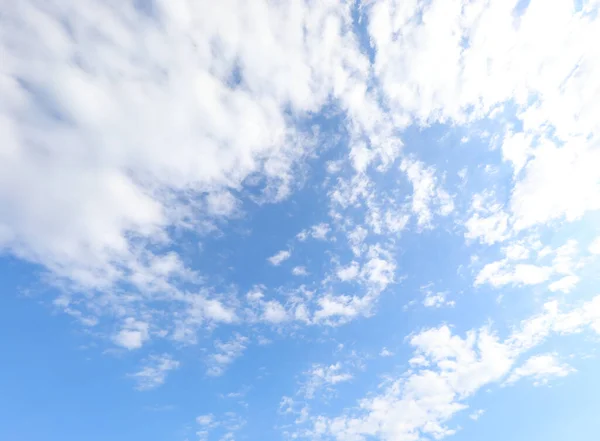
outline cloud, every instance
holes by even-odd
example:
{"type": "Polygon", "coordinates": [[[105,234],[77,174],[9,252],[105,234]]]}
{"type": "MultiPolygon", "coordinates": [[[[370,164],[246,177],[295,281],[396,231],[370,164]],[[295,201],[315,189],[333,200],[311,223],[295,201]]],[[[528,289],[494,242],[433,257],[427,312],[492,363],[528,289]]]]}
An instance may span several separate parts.
{"type": "Polygon", "coordinates": [[[214,344],[216,352],[208,356],[206,363],[208,366],[206,373],[210,376],[221,376],[227,368],[236,358],[240,357],[247,348],[248,338],[239,334],[235,334],[230,340],[225,342],[217,341],[214,344]]]}
{"type": "Polygon", "coordinates": [[[558,359],[556,354],[551,354],[544,354],[533,356],[527,359],[523,365],[515,369],[507,380],[507,384],[512,384],[525,377],[531,377],[534,381],[534,386],[544,385],[548,383],[552,377],[564,377],[576,371],[567,364],[562,364],[558,359]]]}
{"type": "Polygon", "coordinates": [[[569,275],[562,278],[552,283],[548,286],[549,290],[553,292],[560,291],[564,293],[567,293],[573,290],[580,280],[577,276],[573,275],[569,275]]]}
{"type": "Polygon", "coordinates": [[[349,281],[353,280],[357,278],[360,272],[360,267],[358,263],[353,260],[348,266],[339,268],[336,273],[338,278],[342,281],[349,281]]]}
{"type": "Polygon", "coordinates": [[[170,371],[179,368],[180,363],[167,354],[163,354],[161,355],[153,355],[146,361],[146,365],[139,371],[130,376],[137,381],[137,389],[143,391],[153,389],[161,385],[165,382],[167,376],[170,371]]]}
{"type": "Polygon", "coordinates": [[[388,349],[384,347],[380,352],[379,355],[382,357],[389,357],[394,355],[394,353],[389,350],[388,349]]]}
{"type": "Polygon", "coordinates": [[[297,266],[292,269],[292,274],[296,276],[306,276],[309,274],[305,266],[297,266]]]}
{"type": "Polygon", "coordinates": [[[570,222],[580,219],[588,211],[600,209],[600,171],[591,165],[600,161],[600,149],[590,146],[586,139],[576,138],[568,140],[569,145],[559,146],[548,140],[543,140],[535,150],[534,158],[525,168],[525,176],[515,184],[511,199],[511,210],[513,214],[515,228],[519,230],[563,218],[570,222]]]}
{"type": "Polygon", "coordinates": [[[591,254],[600,254],[600,236],[598,237],[596,237],[590,244],[588,249],[591,254]]]}
{"type": "Polygon", "coordinates": [[[433,217],[434,208],[440,216],[446,216],[454,210],[454,204],[450,195],[439,185],[435,176],[435,169],[432,167],[426,167],[425,164],[417,160],[404,158],[401,163],[400,170],[405,173],[413,188],[412,203],[412,211],[417,217],[417,223],[419,227],[430,228],[433,217]]]}
{"type": "Polygon", "coordinates": [[[132,350],[141,348],[145,341],[149,339],[149,327],[147,323],[135,320],[136,319],[130,317],[125,320],[123,327],[114,337],[114,342],[118,345],[127,349],[132,350]]]}
{"type": "Polygon", "coordinates": [[[323,389],[331,390],[331,386],[352,380],[353,375],[348,372],[344,372],[343,366],[339,362],[331,365],[314,364],[309,371],[305,372],[306,379],[303,385],[302,390],[305,399],[312,399],[318,390],[321,394],[323,389]]]}
{"type": "Polygon", "coordinates": [[[513,266],[508,264],[507,261],[497,261],[484,266],[475,279],[475,286],[488,283],[495,287],[503,286],[508,284],[523,285],[534,285],[539,284],[548,280],[552,273],[552,267],[541,266],[530,264],[517,264],[513,266]]]}
{"type": "MultiPolygon", "coordinates": [[[[512,369],[520,355],[540,344],[552,333],[580,332],[583,325],[590,325],[596,332],[600,331],[599,312],[600,296],[567,312],[560,312],[556,302],[546,304],[542,312],[523,321],[506,339],[502,340],[487,327],[468,331],[464,337],[454,334],[448,326],[426,329],[411,336],[409,342],[414,350],[414,362],[411,369],[400,375],[388,376],[377,392],[371,394],[360,400],[356,407],[348,409],[341,415],[335,417],[315,416],[311,418],[312,425],[305,433],[311,437],[329,436],[338,440],[376,438],[384,440],[417,439],[430,436],[439,439],[453,434],[457,431],[448,425],[454,416],[467,408],[467,399],[486,386],[508,379],[532,376],[542,382],[550,376],[565,376],[571,368],[557,363],[554,358],[546,355],[537,358],[533,357],[520,368],[512,369]]],[[[477,419],[482,413],[475,413],[477,419]]]]}
{"type": "Polygon", "coordinates": [[[242,429],[246,422],[244,419],[234,412],[228,411],[218,417],[212,413],[201,415],[196,417],[195,421],[199,428],[196,432],[198,439],[202,441],[207,441],[215,431],[221,429],[222,433],[220,440],[234,440],[235,433],[242,429]]]}
{"type": "Polygon", "coordinates": [[[421,287],[421,292],[426,296],[423,300],[423,305],[426,307],[432,307],[439,308],[444,306],[453,307],[455,306],[455,301],[447,299],[449,292],[436,292],[431,289],[433,287],[432,283],[421,287]]]}
{"type": "Polygon", "coordinates": [[[543,265],[519,262],[530,255],[528,248],[521,244],[511,244],[503,250],[507,258],[484,265],[476,276],[475,286],[487,283],[495,287],[500,287],[508,284],[517,285],[537,285],[547,281],[556,276],[563,276],[548,285],[548,289],[553,292],[560,291],[567,293],[574,289],[581,279],[574,273],[584,265],[584,261],[578,256],[578,242],[572,239],[554,249],[547,247],[539,250],[539,244],[535,245],[539,260],[553,255],[551,264],[543,265]],[[520,263],[514,263],[515,259],[520,263]]]}
{"type": "Polygon", "coordinates": [[[455,306],[455,301],[448,301],[446,298],[448,293],[442,292],[434,293],[430,292],[432,293],[428,293],[423,301],[423,305],[426,307],[434,307],[439,308],[443,306],[447,306],[451,307],[455,306]]]}
{"type": "Polygon", "coordinates": [[[298,240],[303,241],[307,240],[307,238],[311,237],[317,240],[327,240],[327,235],[331,230],[330,226],[326,223],[321,223],[313,226],[309,229],[300,231],[297,236],[298,240]]]}
{"type": "Polygon", "coordinates": [[[286,321],[288,318],[287,313],[285,309],[279,302],[274,300],[271,300],[264,303],[263,320],[270,323],[277,324],[286,321]]]}
{"type": "Polygon", "coordinates": [[[191,344],[196,343],[196,332],[203,326],[213,326],[220,323],[229,324],[239,321],[234,307],[225,304],[219,300],[209,298],[210,292],[200,294],[180,294],[180,299],[185,306],[182,312],[177,315],[171,337],[176,341],[191,344]]]}
{"type": "MultiPolygon", "coordinates": [[[[5,11],[4,32],[0,36],[0,48],[5,60],[0,69],[0,144],[4,145],[0,158],[0,250],[44,267],[52,278],[70,289],[70,303],[65,310],[92,323],[100,320],[88,310],[112,319],[127,316],[154,325],[160,316],[161,328],[181,327],[178,338],[193,342],[192,329],[179,323],[184,305],[174,306],[199,279],[183,262],[178,245],[181,234],[213,231],[226,220],[243,212],[243,197],[259,203],[282,201],[300,184],[302,163],[318,146],[316,132],[302,127],[302,121],[333,101],[348,116],[354,136],[384,132],[380,117],[376,123],[371,118],[381,111],[366,86],[369,75],[368,57],[360,51],[352,29],[351,4],[273,4],[261,2],[234,7],[226,4],[206,9],[208,3],[153,1],[152,18],[132,2],[119,6],[94,0],[83,0],[65,9],[34,0],[27,0],[5,11]]],[[[145,338],[141,330],[122,333],[115,341],[127,347],[139,347],[145,338]]],[[[313,230],[315,237],[324,238],[327,233],[323,224],[313,230]]]]}
{"type": "Polygon", "coordinates": [[[509,237],[509,216],[503,210],[502,206],[495,201],[493,195],[488,193],[476,194],[472,197],[471,207],[472,216],[465,222],[466,233],[465,231],[465,238],[473,240],[479,240],[486,244],[491,245],[497,242],[501,242],[509,237]]]}
{"type": "Polygon", "coordinates": [[[469,418],[475,421],[479,420],[483,414],[486,412],[482,409],[479,409],[469,415],[469,418]]]}
{"type": "MultiPolygon", "coordinates": [[[[402,239],[413,216],[419,231],[432,228],[444,216],[444,231],[452,230],[452,215],[465,201],[469,208],[459,217],[467,242],[497,247],[503,255],[491,258],[483,247],[474,285],[544,287],[553,292],[572,292],[583,278],[577,242],[555,248],[534,245],[523,238],[535,233],[546,239],[554,226],[579,221],[600,207],[600,118],[600,53],[592,41],[600,41],[597,2],[583,2],[576,11],[572,1],[531,0],[522,8],[504,0],[371,1],[357,8],[354,2],[267,2],[218,3],[155,0],[149,15],[133,4],[82,0],[63,8],[36,0],[22,0],[6,7],[0,39],[0,146],[0,251],[43,267],[45,279],[62,288],[54,305],[101,335],[108,328],[107,340],[133,351],[160,337],[192,345],[200,331],[222,325],[275,327],[309,325],[335,326],[372,313],[380,295],[401,279],[395,272],[414,257],[402,239]],[[308,286],[272,286],[239,297],[240,280],[204,272],[186,252],[187,237],[211,232],[229,236],[226,223],[242,217],[248,206],[282,202],[303,184],[315,157],[339,142],[340,148],[325,165],[327,176],[316,188],[328,196],[329,219],[299,233],[297,240],[318,239],[331,259],[323,280],[289,279],[289,285],[302,281],[308,286]],[[461,170],[461,195],[455,195],[453,167],[465,167],[462,150],[453,151],[451,161],[433,163],[429,148],[418,158],[403,152],[403,129],[457,128],[458,138],[475,139],[471,129],[482,123],[495,132],[480,138],[501,163],[485,166],[485,183],[476,178],[477,164],[468,164],[469,183],[461,170]],[[399,168],[413,191],[408,196],[387,183],[399,168]],[[338,237],[346,238],[344,251],[329,246],[338,237]],[[328,124],[332,113],[340,123],[328,124]]],[[[600,330],[597,300],[562,314],[555,303],[504,341],[485,328],[458,337],[450,327],[433,328],[411,335],[412,370],[337,419],[316,420],[315,428],[342,439],[369,436],[391,439],[419,436],[439,438],[455,432],[446,421],[465,406],[465,396],[511,372],[514,357],[550,333],[575,333],[587,326],[600,330]]],[[[236,333],[229,341],[215,341],[215,352],[207,357],[208,375],[219,375],[248,347],[248,338],[236,333]]],[[[426,293],[425,307],[451,306],[445,293],[426,293]]],[[[292,255],[284,249],[267,260],[276,267],[292,255]]],[[[147,376],[161,379],[159,360],[154,365],[147,376]]],[[[600,254],[598,240],[589,245],[589,253],[600,254]]],[[[295,266],[292,275],[306,275],[305,267],[295,266]]]]}
{"type": "Polygon", "coordinates": [[[284,250],[280,251],[274,255],[267,259],[271,264],[271,265],[278,266],[284,261],[290,258],[291,254],[291,252],[287,250],[284,250]]]}
{"type": "Polygon", "coordinates": [[[204,426],[209,426],[213,424],[214,422],[214,415],[212,414],[208,414],[204,415],[201,415],[197,417],[196,416],[196,421],[199,425],[204,426]]]}

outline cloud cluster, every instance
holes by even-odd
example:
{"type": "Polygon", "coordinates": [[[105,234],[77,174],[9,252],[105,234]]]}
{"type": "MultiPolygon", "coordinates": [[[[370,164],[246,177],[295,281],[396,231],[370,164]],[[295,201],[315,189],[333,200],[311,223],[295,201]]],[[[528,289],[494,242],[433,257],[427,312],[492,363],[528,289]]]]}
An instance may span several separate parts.
{"type": "MultiPolygon", "coordinates": [[[[468,408],[467,400],[484,387],[506,379],[507,385],[525,377],[532,377],[537,385],[545,384],[553,377],[563,377],[573,372],[572,367],[559,363],[554,354],[535,355],[529,358],[520,366],[514,367],[521,355],[539,345],[553,333],[562,334],[582,332],[584,327],[589,326],[596,332],[600,332],[600,296],[568,312],[561,312],[555,302],[546,304],[542,313],[524,320],[514,332],[503,340],[488,327],[469,331],[464,337],[457,335],[447,326],[427,329],[411,336],[409,341],[414,350],[412,368],[399,377],[390,377],[381,385],[383,392],[361,399],[358,406],[337,417],[311,416],[310,427],[301,434],[314,439],[359,440],[375,437],[385,440],[409,440],[431,437],[438,439],[454,434],[458,430],[448,425],[454,415],[468,408]]],[[[482,413],[476,413],[472,418],[477,419],[482,413]]]]}

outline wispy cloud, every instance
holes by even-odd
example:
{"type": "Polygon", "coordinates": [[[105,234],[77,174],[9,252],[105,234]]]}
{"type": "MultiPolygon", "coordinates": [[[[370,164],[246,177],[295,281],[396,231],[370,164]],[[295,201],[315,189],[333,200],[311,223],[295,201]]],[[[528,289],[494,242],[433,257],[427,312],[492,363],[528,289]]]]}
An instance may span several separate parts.
{"type": "Polygon", "coordinates": [[[137,389],[143,391],[153,389],[161,385],[165,382],[167,376],[170,371],[179,368],[180,363],[167,354],[160,355],[154,355],[148,358],[141,370],[131,375],[137,382],[137,389]]]}
{"type": "Polygon", "coordinates": [[[288,250],[282,250],[267,259],[271,264],[271,265],[278,266],[283,262],[291,257],[291,252],[288,250]]]}

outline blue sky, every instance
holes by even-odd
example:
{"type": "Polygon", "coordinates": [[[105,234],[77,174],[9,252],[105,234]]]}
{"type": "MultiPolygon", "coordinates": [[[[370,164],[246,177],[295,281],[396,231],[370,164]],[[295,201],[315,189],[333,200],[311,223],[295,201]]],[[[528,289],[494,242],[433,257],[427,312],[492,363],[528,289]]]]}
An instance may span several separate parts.
{"type": "Polygon", "coordinates": [[[362,441],[596,439],[599,389],[597,352],[600,330],[600,296],[597,291],[600,255],[600,68],[598,2],[473,0],[335,2],[151,1],[22,1],[4,6],[0,26],[0,336],[3,369],[0,378],[0,438],[14,440],[128,440],[164,441],[305,440],[362,441]]]}

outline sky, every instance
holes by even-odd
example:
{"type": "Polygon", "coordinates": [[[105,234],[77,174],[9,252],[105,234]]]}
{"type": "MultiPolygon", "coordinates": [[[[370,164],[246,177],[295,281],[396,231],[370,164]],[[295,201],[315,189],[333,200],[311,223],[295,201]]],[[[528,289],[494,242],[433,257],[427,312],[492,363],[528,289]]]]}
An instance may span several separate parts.
{"type": "Polygon", "coordinates": [[[273,441],[596,440],[600,425],[598,350],[600,329],[600,1],[596,0],[283,0],[279,1],[129,0],[0,0],[0,439],[15,441],[273,441]]]}

